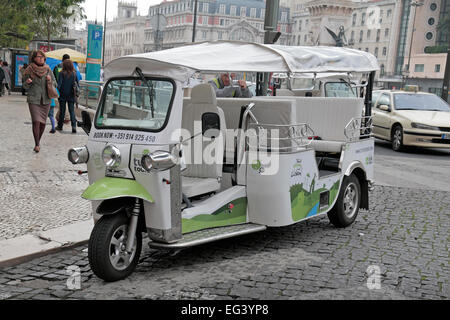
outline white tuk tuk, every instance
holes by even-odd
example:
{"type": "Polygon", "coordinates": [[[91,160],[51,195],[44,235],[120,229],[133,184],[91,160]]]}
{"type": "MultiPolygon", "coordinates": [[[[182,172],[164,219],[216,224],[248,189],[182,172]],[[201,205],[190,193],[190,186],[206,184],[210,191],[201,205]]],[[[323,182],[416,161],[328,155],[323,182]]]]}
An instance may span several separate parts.
{"type": "Polygon", "coordinates": [[[75,164],[86,163],[90,185],[81,197],[92,201],[95,224],[89,241],[88,256],[92,271],[107,282],[123,279],[133,272],[139,260],[142,246],[142,233],[147,232],[151,248],[177,250],[208,242],[264,230],[268,227],[287,226],[325,213],[336,227],[345,227],[353,223],[360,208],[369,209],[369,190],[372,186],[374,141],[371,135],[371,95],[374,73],[378,68],[376,57],[368,53],[346,48],[324,47],[296,47],[227,41],[199,43],[162,51],[120,57],[105,66],[105,86],[92,124],[87,112],[79,124],[90,136],[86,146],[69,150],[68,159],[75,164]],[[249,98],[217,98],[211,84],[197,84],[186,98],[181,87],[198,72],[213,73],[234,72],[283,73],[288,77],[301,74],[318,75],[322,73],[356,73],[361,75],[356,96],[347,97],[295,96],[256,96],[249,98]]]}

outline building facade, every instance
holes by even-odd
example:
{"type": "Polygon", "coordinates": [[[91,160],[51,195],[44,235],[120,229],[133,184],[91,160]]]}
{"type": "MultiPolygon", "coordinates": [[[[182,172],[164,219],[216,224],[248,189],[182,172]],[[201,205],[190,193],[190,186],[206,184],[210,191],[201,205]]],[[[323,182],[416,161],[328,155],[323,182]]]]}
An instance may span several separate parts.
{"type": "Polygon", "coordinates": [[[106,23],[105,42],[105,64],[112,60],[122,56],[144,52],[144,39],[145,35],[144,30],[146,23],[147,17],[138,15],[136,2],[128,2],[119,0],[118,5],[118,15],[114,20],[106,23]]]}
{"type": "MultiPolygon", "coordinates": [[[[197,5],[197,18],[194,42],[221,40],[238,40],[264,43],[264,35],[265,1],[261,0],[198,0],[197,5]]],[[[145,30],[145,39],[144,46],[146,52],[179,46],[193,41],[194,0],[173,0],[150,7],[149,16],[145,30]]],[[[290,44],[290,23],[289,8],[280,6],[278,29],[282,34],[277,44],[290,44]]]]}

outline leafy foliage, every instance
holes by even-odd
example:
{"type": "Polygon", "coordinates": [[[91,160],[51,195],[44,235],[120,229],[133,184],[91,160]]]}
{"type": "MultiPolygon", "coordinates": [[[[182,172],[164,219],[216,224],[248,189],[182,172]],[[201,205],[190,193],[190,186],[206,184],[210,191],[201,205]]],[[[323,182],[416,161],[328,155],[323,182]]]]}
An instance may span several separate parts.
{"type": "Polygon", "coordinates": [[[0,46],[24,48],[35,36],[45,36],[49,43],[52,36],[58,36],[62,31],[68,18],[74,18],[83,19],[84,15],[81,5],[86,0],[0,0],[0,10],[2,18],[0,21],[0,46]]]}

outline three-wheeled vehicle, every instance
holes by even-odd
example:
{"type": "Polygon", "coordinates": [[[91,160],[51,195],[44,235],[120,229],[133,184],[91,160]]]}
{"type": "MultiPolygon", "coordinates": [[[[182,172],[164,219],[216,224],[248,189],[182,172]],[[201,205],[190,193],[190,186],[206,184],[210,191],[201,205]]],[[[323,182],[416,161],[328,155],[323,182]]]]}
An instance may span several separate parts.
{"type": "Polygon", "coordinates": [[[83,147],[70,149],[68,155],[70,161],[75,164],[86,163],[90,185],[81,197],[92,201],[95,225],[89,241],[88,256],[92,271],[107,282],[123,279],[133,272],[139,260],[142,246],[142,233],[147,232],[151,248],[177,250],[213,241],[264,230],[268,227],[287,226],[325,213],[336,227],[346,227],[353,223],[360,208],[369,209],[369,193],[373,180],[374,141],[371,135],[371,95],[374,73],[378,68],[376,58],[368,53],[346,48],[324,47],[296,47],[227,41],[199,43],[162,51],[127,56],[111,61],[105,68],[106,83],[92,124],[86,113],[79,125],[89,134],[88,144],[83,147]],[[249,98],[217,98],[211,84],[205,83],[195,85],[187,98],[182,89],[190,78],[201,73],[239,72],[282,73],[288,77],[304,74],[316,76],[322,73],[360,74],[358,85],[347,83],[359,93],[350,97],[297,96],[256,96],[249,98]]]}

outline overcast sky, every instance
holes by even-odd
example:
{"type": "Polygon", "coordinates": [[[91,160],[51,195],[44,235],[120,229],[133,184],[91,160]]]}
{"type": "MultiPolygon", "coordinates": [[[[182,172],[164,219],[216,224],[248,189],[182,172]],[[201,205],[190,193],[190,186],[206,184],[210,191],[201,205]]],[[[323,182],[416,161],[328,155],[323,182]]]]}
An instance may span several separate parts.
{"type": "MultiPolygon", "coordinates": [[[[88,20],[93,20],[94,22],[97,17],[98,22],[102,22],[104,20],[104,16],[105,0],[85,0],[85,3],[81,6],[83,6],[88,20]]],[[[123,2],[137,2],[138,7],[138,11],[141,16],[148,14],[148,10],[151,5],[157,4],[163,2],[163,0],[126,0],[123,2]]],[[[108,0],[107,15],[108,22],[117,16],[117,10],[118,0],[108,0]]]]}

